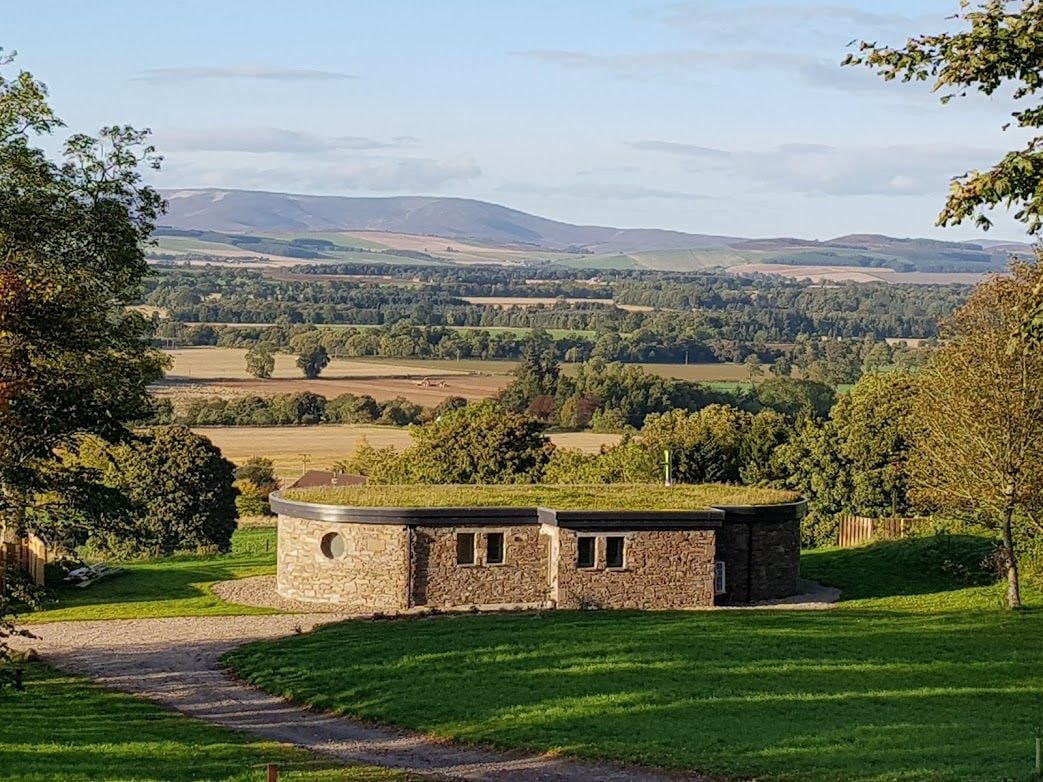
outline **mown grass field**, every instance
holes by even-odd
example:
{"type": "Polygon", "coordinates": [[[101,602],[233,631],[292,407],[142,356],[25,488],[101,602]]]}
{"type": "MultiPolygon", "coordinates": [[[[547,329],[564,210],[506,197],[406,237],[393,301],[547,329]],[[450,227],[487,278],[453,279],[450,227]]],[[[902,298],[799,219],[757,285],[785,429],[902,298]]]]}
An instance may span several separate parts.
{"type": "Polygon", "coordinates": [[[53,590],[53,597],[38,610],[19,619],[28,623],[67,620],[122,619],[172,616],[231,615],[275,613],[271,610],[227,604],[210,591],[210,585],[219,581],[275,573],[275,526],[241,528],[234,533],[232,553],[224,555],[191,555],[107,563],[124,569],[123,573],[96,582],[84,590],[59,583],[53,590]]]}
{"type": "Polygon", "coordinates": [[[731,611],[646,613],[564,612],[345,622],[307,635],[251,645],[229,654],[228,661],[240,674],[264,688],[321,709],[404,726],[449,739],[698,770],[725,778],[822,782],[853,780],[865,782],[1028,780],[1032,775],[1035,730],[1043,711],[1043,614],[1038,593],[1029,592],[1030,610],[1015,614],[1001,608],[1002,589],[980,576],[977,563],[990,544],[979,537],[941,537],[882,543],[858,549],[810,551],[802,560],[803,574],[844,588],[847,600],[833,611],[731,611]]]}
{"type": "Polygon", "coordinates": [[[284,782],[408,782],[412,777],[376,768],[339,766],[329,760],[285,745],[199,723],[136,697],[104,690],[84,679],[60,673],[37,663],[28,665],[24,692],[4,692],[0,697],[0,782],[257,782],[264,779],[265,764],[277,763],[284,782]]]}

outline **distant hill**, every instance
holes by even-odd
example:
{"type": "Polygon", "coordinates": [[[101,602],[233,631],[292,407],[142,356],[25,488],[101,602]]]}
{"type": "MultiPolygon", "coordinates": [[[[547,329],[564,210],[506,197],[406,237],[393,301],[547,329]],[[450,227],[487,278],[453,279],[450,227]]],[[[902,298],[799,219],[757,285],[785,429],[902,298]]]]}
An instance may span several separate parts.
{"type": "Polygon", "coordinates": [[[937,275],[978,275],[1004,269],[1010,255],[1031,253],[1031,245],[998,241],[954,242],[856,233],[824,241],[788,237],[753,239],[653,229],[629,229],[568,224],[490,203],[471,199],[411,196],[374,198],[298,195],[246,190],[193,189],[162,191],[170,206],[162,221],[168,238],[160,244],[162,251],[220,255],[224,246],[237,253],[265,253],[292,258],[333,259],[351,249],[353,261],[456,263],[491,262],[555,262],[577,267],[602,268],[647,268],[681,271],[709,268],[732,268],[741,273],[777,273],[795,277],[820,275],[823,270],[886,270],[937,275]],[[463,248],[439,247],[433,236],[473,244],[463,248]],[[317,240],[291,237],[323,234],[325,247],[314,246],[317,240]],[[342,232],[356,232],[363,241],[354,245],[342,232]],[[368,257],[357,254],[360,247],[369,251],[368,257]]]}
{"type": "Polygon", "coordinates": [[[623,253],[641,250],[703,249],[726,246],[737,238],[651,229],[623,229],[595,226],[579,226],[543,218],[495,204],[470,199],[410,196],[374,198],[296,195],[256,191],[207,189],[162,191],[170,206],[162,224],[175,228],[233,232],[293,232],[374,231],[453,238],[505,245],[525,245],[561,251],[573,250],[597,253],[623,253]]]}

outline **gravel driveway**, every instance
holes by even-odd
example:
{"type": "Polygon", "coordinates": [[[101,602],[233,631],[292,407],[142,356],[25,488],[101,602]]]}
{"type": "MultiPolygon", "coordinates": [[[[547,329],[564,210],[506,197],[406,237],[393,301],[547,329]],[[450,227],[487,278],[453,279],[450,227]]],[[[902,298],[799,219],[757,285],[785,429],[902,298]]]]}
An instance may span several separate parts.
{"type": "Polygon", "coordinates": [[[561,758],[469,748],[433,741],[415,734],[370,726],[347,719],[309,711],[235,680],[220,668],[219,659],[224,652],[249,641],[286,635],[341,618],[330,614],[294,614],[290,615],[205,617],[48,623],[30,626],[37,639],[15,639],[17,647],[36,649],[43,660],[57,668],[90,677],[107,687],[134,693],[204,721],[302,747],[353,764],[364,764],[399,769],[435,778],[505,782],[655,782],[704,779],[632,767],[586,763],[561,758]]]}

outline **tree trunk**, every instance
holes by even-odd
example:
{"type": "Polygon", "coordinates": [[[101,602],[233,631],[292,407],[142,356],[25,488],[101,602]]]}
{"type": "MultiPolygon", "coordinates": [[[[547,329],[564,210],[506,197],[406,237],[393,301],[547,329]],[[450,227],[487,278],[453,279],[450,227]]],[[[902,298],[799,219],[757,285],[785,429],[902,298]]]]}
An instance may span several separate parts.
{"type": "Polygon", "coordinates": [[[1005,509],[1002,527],[1002,538],[1007,580],[1007,596],[1009,609],[1021,609],[1021,603],[1019,576],[1011,529],[1014,508],[1012,504],[1008,504],[1005,509]]]}

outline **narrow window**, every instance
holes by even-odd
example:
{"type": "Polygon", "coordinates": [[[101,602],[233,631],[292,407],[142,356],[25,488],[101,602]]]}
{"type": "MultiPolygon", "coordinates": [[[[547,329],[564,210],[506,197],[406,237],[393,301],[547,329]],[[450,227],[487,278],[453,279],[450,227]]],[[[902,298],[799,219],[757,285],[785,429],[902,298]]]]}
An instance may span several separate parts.
{"type": "Polygon", "coordinates": [[[504,533],[498,532],[486,533],[486,564],[491,565],[504,564],[504,533]]]}
{"type": "Polygon", "coordinates": [[[595,546],[596,538],[592,537],[578,537],[577,568],[593,568],[595,565],[595,546]]]}
{"type": "Polygon", "coordinates": [[[456,539],[457,557],[457,565],[473,565],[475,562],[475,537],[474,533],[457,533],[456,539]]]}
{"type": "Polygon", "coordinates": [[[722,594],[726,592],[726,569],[724,561],[715,561],[715,573],[714,584],[715,594],[722,594]]]}
{"type": "Polygon", "coordinates": [[[624,568],[624,538],[620,536],[610,536],[606,538],[606,568],[624,568]]]}

